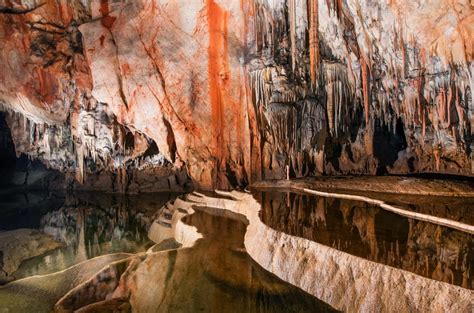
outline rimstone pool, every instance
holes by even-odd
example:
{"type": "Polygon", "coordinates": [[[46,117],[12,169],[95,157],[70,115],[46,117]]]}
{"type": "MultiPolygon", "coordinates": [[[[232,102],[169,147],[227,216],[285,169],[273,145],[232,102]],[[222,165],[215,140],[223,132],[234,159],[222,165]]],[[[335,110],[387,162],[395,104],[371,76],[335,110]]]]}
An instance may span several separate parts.
{"type": "MultiPolygon", "coordinates": [[[[304,193],[254,189],[251,193],[186,194],[182,195],[165,193],[126,197],[83,194],[60,196],[43,196],[43,206],[50,199],[55,207],[44,211],[37,222],[30,221],[28,226],[36,225],[39,232],[47,234],[61,244],[52,251],[23,260],[12,276],[16,279],[0,288],[1,312],[38,312],[84,310],[98,311],[113,310],[144,312],[160,311],[185,312],[298,312],[355,311],[372,307],[387,307],[394,301],[400,301],[400,308],[413,309],[409,296],[397,290],[401,280],[411,284],[412,288],[425,288],[427,300],[419,305],[426,307],[447,305],[461,309],[472,296],[473,282],[470,269],[473,263],[472,234],[400,216],[364,202],[317,196],[304,193]],[[374,300],[360,284],[375,294],[374,300]],[[430,303],[430,297],[437,297],[439,303],[430,303]],[[461,300],[454,304],[456,292],[461,300]]],[[[442,217],[454,209],[472,205],[472,199],[459,199],[450,205],[439,198],[432,210],[442,217]]],[[[463,215],[466,223],[472,222],[470,215],[463,215]]],[[[412,211],[424,210],[416,205],[411,205],[412,211]]],[[[0,234],[16,231],[10,228],[0,234]]]]}

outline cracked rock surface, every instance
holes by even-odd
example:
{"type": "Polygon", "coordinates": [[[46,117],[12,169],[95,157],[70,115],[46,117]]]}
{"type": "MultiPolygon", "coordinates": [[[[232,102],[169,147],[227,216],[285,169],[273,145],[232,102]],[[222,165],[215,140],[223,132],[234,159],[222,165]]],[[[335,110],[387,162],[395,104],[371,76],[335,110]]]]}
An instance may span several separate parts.
{"type": "Polygon", "coordinates": [[[148,188],[151,184],[139,175],[161,177],[154,189],[187,189],[192,181],[197,188],[208,189],[244,185],[257,180],[286,177],[285,166],[289,166],[291,176],[354,174],[400,174],[430,172],[472,176],[474,169],[472,135],[474,119],[472,93],[474,82],[473,48],[474,16],[470,1],[381,1],[332,0],[302,1],[290,0],[196,1],[143,0],[135,1],[56,1],[0,1],[0,101],[18,156],[25,154],[67,174],[70,179],[94,188],[96,177],[112,177],[102,180],[101,187],[124,192],[148,188]]]}

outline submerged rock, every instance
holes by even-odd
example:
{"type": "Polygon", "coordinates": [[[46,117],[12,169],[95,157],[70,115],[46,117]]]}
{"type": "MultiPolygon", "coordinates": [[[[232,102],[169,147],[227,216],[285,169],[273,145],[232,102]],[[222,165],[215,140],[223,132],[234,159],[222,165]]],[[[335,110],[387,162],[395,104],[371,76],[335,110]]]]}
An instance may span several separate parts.
{"type": "Polygon", "coordinates": [[[251,257],[262,266],[282,279],[295,285],[340,310],[350,312],[372,311],[395,312],[405,311],[444,312],[468,312],[472,304],[473,291],[442,282],[430,279],[382,264],[366,260],[304,238],[293,236],[273,229],[263,223],[259,217],[260,205],[250,194],[235,192],[218,192],[226,199],[209,197],[202,195],[189,195],[186,199],[197,204],[231,211],[243,215],[250,221],[245,237],[245,247],[251,257]]]}
{"type": "Polygon", "coordinates": [[[103,268],[109,264],[122,259],[127,259],[134,255],[122,253],[101,256],[85,261],[62,271],[52,274],[35,276],[22,279],[10,283],[0,288],[0,302],[2,305],[1,309],[6,312],[44,313],[53,311],[55,303],[68,292],[75,287],[87,281],[103,268]]]}
{"type": "Polygon", "coordinates": [[[17,270],[21,263],[23,261],[30,258],[41,255],[54,250],[62,246],[60,242],[56,241],[52,236],[45,234],[33,229],[18,229],[16,230],[0,232],[0,281],[8,282],[10,280],[14,279],[11,275],[17,270]]]}
{"type": "Polygon", "coordinates": [[[134,312],[192,312],[196,311],[215,312],[315,312],[330,312],[335,311],[329,306],[291,285],[280,280],[264,270],[246,254],[243,243],[247,222],[242,216],[209,208],[190,209],[187,217],[177,209],[185,210],[191,206],[182,201],[178,201],[172,208],[179,218],[172,221],[177,240],[185,244],[193,237],[182,233],[194,234],[197,229],[201,236],[194,236],[193,245],[186,248],[165,250],[157,252],[149,251],[146,256],[132,258],[114,263],[100,271],[89,281],[75,288],[61,299],[55,306],[56,312],[68,312],[72,311],[87,312],[99,307],[106,311],[111,311],[119,304],[130,308],[134,312]]]}

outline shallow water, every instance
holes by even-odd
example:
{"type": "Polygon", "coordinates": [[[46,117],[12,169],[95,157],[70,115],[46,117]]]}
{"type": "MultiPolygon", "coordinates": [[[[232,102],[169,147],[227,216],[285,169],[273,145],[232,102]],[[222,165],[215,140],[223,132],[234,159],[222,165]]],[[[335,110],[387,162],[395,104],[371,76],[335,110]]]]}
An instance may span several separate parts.
{"type": "MultiPolygon", "coordinates": [[[[183,218],[183,223],[196,228],[203,237],[190,248],[176,249],[180,246],[172,238],[154,247],[155,253],[141,256],[131,271],[120,272],[130,295],[125,301],[137,311],[189,312],[200,311],[223,312],[296,312],[333,311],[328,305],[268,272],[250,258],[245,249],[244,240],[248,221],[242,215],[211,208],[196,208],[196,212],[183,218]]],[[[7,312],[47,312],[52,310],[55,303],[70,290],[86,281],[106,265],[115,260],[129,260],[131,255],[113,255],[117,252],[141,253],[154,244],[147,239],[148,226],[161,214],[171,218],[162,207],[168,200],[176,198],[175,194],[149,194],[130,197],[92,193],[68,195],[27,195],[36,202],[26,202],[29,206],[26,211],[13,209],[15,202],[10,200],[6,216],[9,222],[0,223],[6,230],[16,227],[33,227],[49,234],[64,243],[64,247],[42,256],[25,261],[15,274],[16,278],[27,277],[0,288],[0,307],[7,312]],[[25,212],[35,212],[35,204],[41,208],[24,221],[25,212]],[[47,275],[30,277],[39,274],[47,275]]],[[[473,289],[473,278],[470,273],[473,266],[473,235],[428,223],[408,219],[362,202],[275,191],[254,191],[254,196],[262,205],[260,216],[264,223],[275,230],[314,241],[347,253],[375,262],[409,271],[422,276],[473,289]]],[[[458,208],[472,209],[469,201],[464,204],[458,200],[452,209],[446,201],[446,211],[453,216],[458,208]]],[[[427,208],[407,203],[407,207],[422,212],[427,208]]]]}
{"type": "MultiPolygon", "coordinates": [[[[131,271],[125,273],[123,279],[130,292],[129,302],[135,311],[142,312],[323,312],[334,312],[330,306],[268,272],[251,259],[245,250],[244,243],[247,221],[243,216],[210,208],[198,208],[195,213],[183,218],[183,223],[195,228],[203,237],[190,248],[176,249],[171,245],[162,245],[165,250],[157,252],[142,258],[138,266],[131,271]]],[[[71,251],[70,256],[76,262],[82,252],[84,258],[94,257],[94,248],[102,247],[98,254],[110,252],[116,241],[116,249],[123,249],[123,238],[132,238],[135,249],[144,243],[140,234],[144,234],[137,221],[140,214],[147,215],[147,210],[137,212],[130,208],[138,206],[129,203],[125,205],[111,206],[98,205],[97,200],[94,207],[74,197],[74,205],[69,201],[59,209],[43,215],[40,222],[40,229],[60,235],[71,251]],[[122,239],[114,238],[118,232],[117,227],[121,231],[122,239]],[[92,240],[97,240],[99,244],[87,244],[92,240]]],[[[106,264],[108,260],[125,260],[126,256],[105,255],[101,257],[82,262],[61,272],[18,280],[0,288],[0,307],[7,312],[47,312],[52,310],[55,303],[71,289],[84,282],[106,264]]],[[[60,258],[69,252],[55,252],[48,255],[25,262],[22,271],[25,275],[62,269],[69,264],[60,258]]]]}
{"type": "MultiPolygon", "coordinates": [[[[430,278],[474,290],[472,269],[474,268],[473,235],[425,222],[409,219],[362,202],[322,197],[304,194],[269,191],[254,191],[254,195],[262,205],[261,218],[264,223],[273,229],[317,242],[365,259],[409,271],[430,278]]],[[[471,199],[466,199],[465,206],[456,198],[456,207],[450,208],[448,203],[443,203],[448,213],[453,216],[455,209],[463,206],[465,210],[474,210],[471,199]]],[[[404,206],[415,211],[426,212],[426,207],[414,204],[404,206]]],[[[442,211],[438,210],[438,215],[444,217],[442,211]]],[[[425,199],[424,203],[430,203],[430,199],[425,199]]],[[[431,203],[435,203],[436,199],[432,198],[431,203]]]]}
{"type": "Polygon", "coordinates": [[[176,197],[174,193],[162,193],[139,196],[122,196],[109,194],[93,193],[59,194],[26,193],[5,196],[1,199],[8,210],[0,224],[0,230],[10,230],[18,228],[33,228],[50,235],[63,244],[63,247],[40,256],[25,260],[13,275],[17,279],[37,275],[42,275],[56,272],[88,259],[102,255],[121,252],[128,253],[144,252],[152,244],[147,237],[147,232],[152,220],[152,215],[167,201],[176,197]]]}
{"type": "Polygon", "coordinates": [[[334,310],[321,301],[273,275],[265,270],[250,258],[244,248],[244,237],[247,225],[246,219],[239,215],[210,208],[202,208],[182,220],[185,224],[196,227],[203,236],[190,248],[166,251],[149,256],[144,261],[127,280],[132,287],[130,302],[136,312],[282,312],[329,312],[334,310]]]}

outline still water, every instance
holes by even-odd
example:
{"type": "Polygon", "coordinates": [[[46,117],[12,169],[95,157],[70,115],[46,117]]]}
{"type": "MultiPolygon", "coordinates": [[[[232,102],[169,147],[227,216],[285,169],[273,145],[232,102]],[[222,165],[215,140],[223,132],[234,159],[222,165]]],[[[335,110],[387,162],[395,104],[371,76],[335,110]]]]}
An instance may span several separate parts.
{"type": "Polygon", "coordinates": [[[130,304],[138,312],[287,312],[334,312],[330,306],[301,290],[283,281],[265,270],[250,258],[244,247],[244,238],[247,227],[247,220],[240,215],[220,211],[212,208],[197,208],[195,213],[184,218],[183,223],[196,229],[204,237],[189,248],[170,250],[148,256],[125,281],[131,288],[130,304]]]}
{"type": "MultiPolygon", "coordinates": [[[[154,246],[153,253],[146,255],[142,253],[154,244],[147,239],[147,231],[151,223],[162,210],[163,205],[177,196],[173,194],[159,194],[128,197],[94,194],[65,195],[62,203],[54,196],[55,207],[45,211],[35,220],[21,221],[22,214],[8,216],[10,223],[2,224],[6,229],[10,224],[17,227],[34,226],[64,243],[64,247],[50,253],[25,261],[15,274],[16,278],[27,277],[0,287],[0,312],[47,312],[52,310],[56,302],[71,289],[86,281],[101,269],[107,262],[125,261],[133,255],[116,253],[120,252],[139,253],[140,262],[134,270],[123,275],[124,286],[130,289],[129,305],[138,312],[334,312],[330,306],[301,290],[283,281],[265,270],[252,260],[245,250],[244,239],[248,222],[243,216],[229,213],[223,214],[211,208],[196,209],[195,213],[182,218],[184,224],[195,228],[203,236],[191,248],[178,248],[179,244],[154,246]]],[[[49,201],[43,198],[42,207],[49,201]]]]}
{"type": "MultiPolygon", "coordinates": [[[[275,191],[254,191],[254,196],[262,204],[261,218],[264,223],[274,229],[295,236],[305,238],[356,256],[379,263],[409,271],[422,276],[470,289],[474,289],[473,280],[474,259],[473,246],[473,236],[467,233],[429,223],[406,218],[363,202],[314,196],[306,194],[290,193],[275,191]]],[[[472,224],[472,214],[474,207],[472,198],[464,198],[451,199],[451,204],[447,198],[421,197],[415,202],[397,201],[392,197],[390,203],[406,209],[461,221],[472,224]]]]}
{"type": "Polygon", "coordinates": [[[153,215],[168,201],[175,198],[178,194],[166,193],[159,193],[151,195],[128,196],[98,193],[53,194],[48,193],[5,194],[1,199],[3,215],[0,224],[0,231],[4,231],[22,228],[31,228],[50,235],[57,241],[61,243],[62,247],[43,255],[26,260],[22,263],[17,271],[11,274],[17,279],[35,275],[44,275],[65,269],[80,262],[102,255],[120,252],[131,253],[143,252],[152,245],[147,236],[149,226],[153,220],[153,215]]]}
{"type": "MultiPolygon", "coordinates": [[[[194,214],[183,217],[183,223],[196,229],[202,236],[191,248],[182,248],[172,240],[153,246],[147,235],[150,226],[160,215],[172,219],[163,206],[180,195],[166,193],[129,196],[96,193],[60,194],[28,193],[0,195],[1,211],[0,232],[22,228],[31,228],[50,235],[62,244],[61,248],[22,262],[14,276],[17,280],[0,288],[0,312],[49,312],[66,292],[86,281],[110,262],[126,262],[136,255],[136,268],[122,275],[124,288],[129,288],[129,298],[123,301],[136,312],[319,312],[334,311],[330,306],[268,272],[251,259],[245,250],[244,239],[248,223],[244,216],[211,208],[198,208],[194,214]],[[144,254],[148,250],[156,253],[144,254]]],[[[253,195],[261,204],[260,218],[268,226],[278,231],[307,239],[368,260],[469,289],[474,289],[472,273],[474,262],[472,235],[432,224],[402,217],[362,202],[277,191],[253,191],[253,195]]],[[[451,203],[448,199],[427,199],[399,202],[394,199],[384,199],[404,208],[471,223],[472,199],[457,199],[451,203]]]]}

